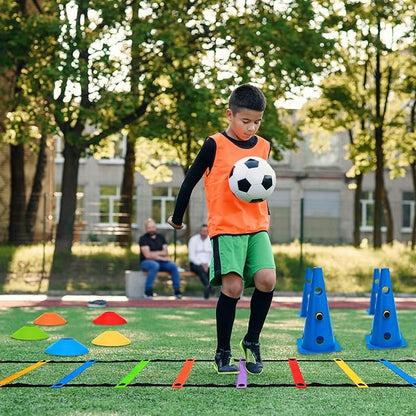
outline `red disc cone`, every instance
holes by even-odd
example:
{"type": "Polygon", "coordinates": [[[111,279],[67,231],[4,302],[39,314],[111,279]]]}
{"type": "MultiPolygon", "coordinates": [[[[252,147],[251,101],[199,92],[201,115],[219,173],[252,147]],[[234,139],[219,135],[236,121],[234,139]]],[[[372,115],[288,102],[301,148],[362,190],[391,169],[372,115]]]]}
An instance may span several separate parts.
{"type": "Polygon", "coordinates": [[[122,317],[115,312],[110,311],[106,312],[105,312],[98,317],[93,320],[93,323],[99,325],[121,325],[126,323],[127,321],[122,317]]]}

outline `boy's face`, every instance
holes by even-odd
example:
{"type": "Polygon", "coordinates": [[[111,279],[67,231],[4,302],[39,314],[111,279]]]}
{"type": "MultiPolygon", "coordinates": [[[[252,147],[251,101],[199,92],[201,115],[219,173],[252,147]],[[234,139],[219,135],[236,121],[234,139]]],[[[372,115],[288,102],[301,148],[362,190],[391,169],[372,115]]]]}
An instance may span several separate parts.
{"type": "Polygon", "coordinates": [[[258,130],[260,126],[263,114],[263,112],[249,109],[242,109],[234,114],[231,109],[227,109],[226,115],[230,123],[226,132],[230,136],[235,139],[246,141],[255,134],[258,130]]]}

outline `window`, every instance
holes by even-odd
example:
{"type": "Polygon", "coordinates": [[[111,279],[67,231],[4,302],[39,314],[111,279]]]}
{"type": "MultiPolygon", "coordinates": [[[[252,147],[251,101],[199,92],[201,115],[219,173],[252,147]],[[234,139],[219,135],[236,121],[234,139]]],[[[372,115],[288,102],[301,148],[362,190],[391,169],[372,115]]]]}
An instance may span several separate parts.
{"type": "Polygon", "coordinates": [[[99,213],[100,211],[99,222],[101,223],[114,224],[118,223],[118,218],[120,202],[120,187],[116,186],[100,186],[100,206],[99,213]]]}
{"type": "MultiPolygon", "coordinates": [[[[368,232],[373,230],[374,218],[374,203],[373,192],[369,191],[365,191],[361,193],[360,203],[361,207],[361,219],[360,230],[363,231],[368,232]]],[[[386,229],[385,225],[386,223],[384,215],[384,212],[382,212],[382,231],[385,231],[386,229]]]]}
{"type": "Polygon", "coordinates": [[[341,217],[340,213],[341,209],[340,199],[340,195],[339,191],[304,190],[304,224],[303,228],[305,241],[319,243],[337,243],[341,242],[340,223],[341,217]]]}
{"type": "Polygon", "coordinates": [[[179,189],[178,187],[167,187],[153,186],[152,191],[152,218],[159,224],[165,225],[167,217],[173,213],[176,197],[178,195],[179,189]]]}
{"type": "Polygon", "coordinates": [[[411,232],[413,224],[413,220],[415,213],[415,209],[414,192],[403,192],[402,195],[402,232],[411,232]]]}
{"type": "MultiPolygon", "coordinates": [[[[100,192],[99,215],[99,222],[103,224],[109,224],[113,225],[118,224],[119,220],[121,195],[120,194],[120,186],[100,186],[100,192]]],[[[132,215],[132,226],[136,223],[136,200],[135,189],[133,196],[132,215]]]]}

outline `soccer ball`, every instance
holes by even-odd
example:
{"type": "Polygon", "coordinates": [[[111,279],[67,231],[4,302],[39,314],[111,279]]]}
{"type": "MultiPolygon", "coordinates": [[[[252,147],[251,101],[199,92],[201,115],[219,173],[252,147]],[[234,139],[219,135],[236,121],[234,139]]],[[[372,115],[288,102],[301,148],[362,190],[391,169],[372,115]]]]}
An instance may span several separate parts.
{"type": "Polygon", "coordinates": [[[246,157],[236,162],[231,170],[229,177],[229,184],[230,188],[236,197],[247,202],[260,202],[265,200],[273,193],[276,183],[276,176],[274,171],[265,159],[254,156],[246,157]]]}

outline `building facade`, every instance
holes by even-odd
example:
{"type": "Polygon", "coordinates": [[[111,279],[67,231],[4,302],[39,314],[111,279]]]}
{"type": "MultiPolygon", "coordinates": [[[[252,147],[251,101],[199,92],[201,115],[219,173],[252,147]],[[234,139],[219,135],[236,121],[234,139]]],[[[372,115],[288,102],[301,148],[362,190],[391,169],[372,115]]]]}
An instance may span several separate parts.
{"type": "MultiPolygon", "coordinates": [[[[318,244],[351,244],[353,232],[353,206],[354,192],[351,188],[351,181],[347,180],[345,175],[351,166],[350,162],[344,159],[345,147],[348,142],[346,135],[340,133],[333,136],[328,150],[322,153],[311,152],[309,138],[302,141],[298,152],[287,152],[281,162],[269,161],[276,171],[277,185],[273,195],[269,199],[271,218],[270,236],[273,243],[287,243],[303,237],[303,241],[318,244]]],[[[114,241],[118,231],[118,212],[120,197],[120,190],[124,161],[121,156],[110,159],[96,160],[92,158],[83,159],[80,164],[77,218],[75,238],[82,241],[99,242],[114,241]]],[[[158,224],[158,229],[166,235],[168,241],[178,238],[183,241],[185,232],[174,232],[166,222],[167,217],[172,214],[176,196],[183,179],[183,170],[177,166],[172,166],[173,176],[172,182],[151,184],[140,174],[136,173],[135,182],[133,240],[137,241],[139,236],[144,232],[143,224],[146,218],[153,217],[158,224]]],[[[410,174],[403,178],[391,181],[386,171],[385,181],[394,219],[394,239],[407,243],[411,237],[411,228],[415,207],[410,174]]],[[[361,238],[372,239],[374,174],[369,174],[364,177],[361,199],[361,238]]],[[[192,234],[197,232],[201,224],[206,222],[206,206],[202,179],[194,189],[190,202],[190,225],[192,234]]],[[[55,161],[56,205],[55,218],[59,218],[59,195],[63,163],[58,151],[55,161]]]]}

